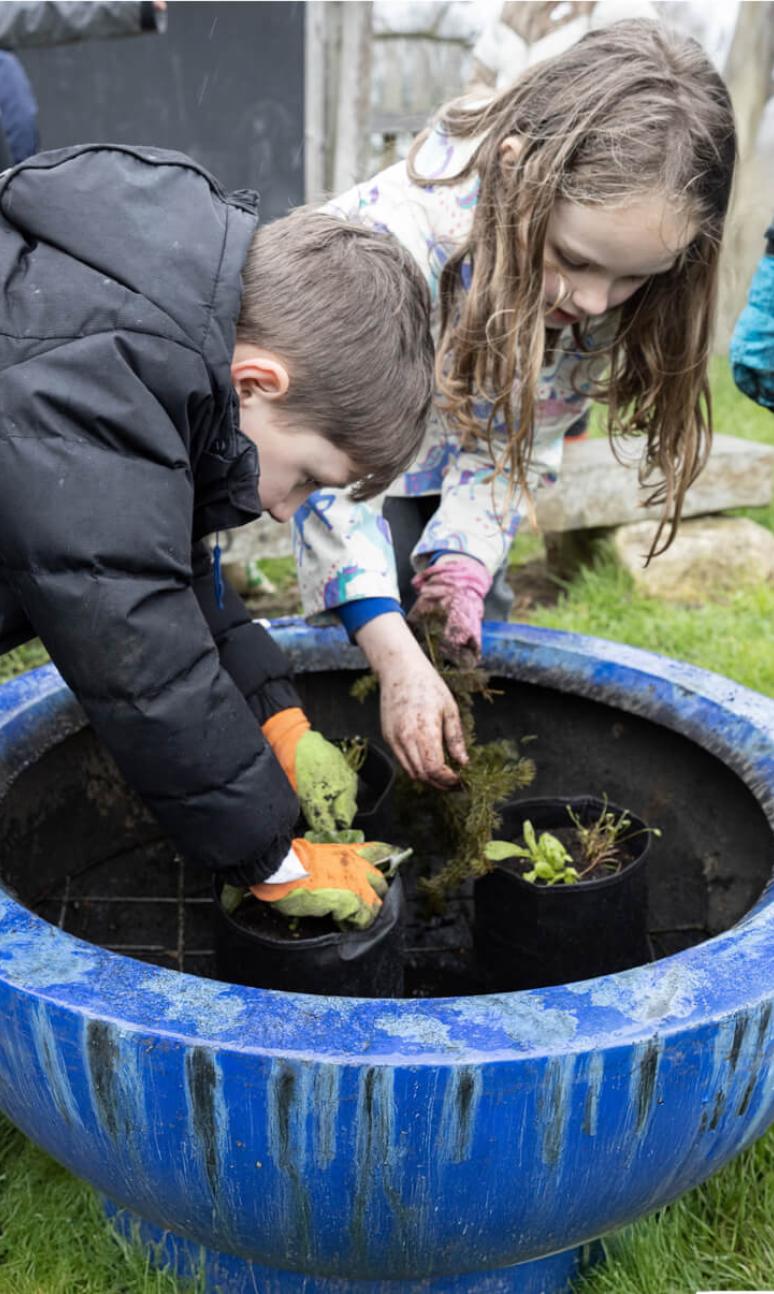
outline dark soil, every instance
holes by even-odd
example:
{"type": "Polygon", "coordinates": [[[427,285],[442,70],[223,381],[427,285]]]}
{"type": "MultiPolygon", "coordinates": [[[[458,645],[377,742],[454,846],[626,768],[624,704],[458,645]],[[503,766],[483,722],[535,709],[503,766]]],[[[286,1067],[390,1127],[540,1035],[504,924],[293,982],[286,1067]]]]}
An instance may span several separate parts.
{"type": "Polygon", "coordinates": [[[278,589],[271,593],[251,593],[242,597],[247,607],[256,618],[271,619],[302,614],[300,596],[297,584],[293,583],[285,589],[278,589]]]}
{"type": "Polygon", "coordinates": [[[320,918],[296,918],[290,919],[274,909],[272,905],[258,900],[249,894],[230,917],[236,924],[264,937],[291,943],[304,939],[316,938],[324,935],[340,933],[339,928],[330,917],[320,918]]]}
{"type": "MultiPolygon", "coordinates": [[[[534,608],[556,605],[562,592],[562,584],[552,575],[544,558],[536,558],[508,567],[507,580],[514,594],[514,604],[510,618],[521,619],[534,608]]],[[[294,582],[271,593],[252,592],[243,596],[247,606],[256,617],[268,619],[302,614],[298,585],[294,582]]]]}

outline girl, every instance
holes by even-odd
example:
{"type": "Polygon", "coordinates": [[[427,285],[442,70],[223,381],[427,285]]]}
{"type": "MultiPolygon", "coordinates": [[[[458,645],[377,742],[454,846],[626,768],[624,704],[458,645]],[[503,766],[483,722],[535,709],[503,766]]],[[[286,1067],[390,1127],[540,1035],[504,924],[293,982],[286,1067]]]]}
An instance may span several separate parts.
{"type": "Polygon", "coordinates": [[[332,489],[313,494],[294,520],[295,549],[306,614],[335,611],[380,677],[383,731],[407,773],[445,787],[456,781],[443,752],[464,760],[458,717],[451,695],[427,661],[405,620],[442,613],[449,650],[477,654],[482,616],[507,617],[503,570],[511,542],[536,488],[557,478],[564,434],[594,398],[607,404],[610,438],[636,434],[644,439],[641,478],[659,477],[648,500],[662,504],[661,523],[649,557],[663,550],[674,536],[686,490],[706,462],[712,423],[706,375],[721,237],[736,160],[734,121],[727,89],[696,42],[648,21],[626,21],[591,33],[571,48],[527,71],[514,86],[486,103],[455,102],[442,109],[434,126],[417,140],[408,159],[340,197],[328,209],[391,231],[413,252],[431,287],[437,343],[437,394],[425,442],[415,463],[389,489],[382,506],[356,503],[332,489]]]}

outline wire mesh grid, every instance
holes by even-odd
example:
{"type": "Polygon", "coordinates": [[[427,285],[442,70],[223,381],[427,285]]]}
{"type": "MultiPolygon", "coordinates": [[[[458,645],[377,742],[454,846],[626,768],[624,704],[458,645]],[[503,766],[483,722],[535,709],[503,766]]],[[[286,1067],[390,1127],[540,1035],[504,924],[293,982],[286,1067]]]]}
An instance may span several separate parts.
{"type": "Polygon", "coordinates": [[[166,841],[157,841],[88,864],[48,884],[30,904],[39,915],[66,932],[115,952],[191,974],[216,977],[211,918],[212,903],[210,878],[199,869],[188,866],[166,841]]]}

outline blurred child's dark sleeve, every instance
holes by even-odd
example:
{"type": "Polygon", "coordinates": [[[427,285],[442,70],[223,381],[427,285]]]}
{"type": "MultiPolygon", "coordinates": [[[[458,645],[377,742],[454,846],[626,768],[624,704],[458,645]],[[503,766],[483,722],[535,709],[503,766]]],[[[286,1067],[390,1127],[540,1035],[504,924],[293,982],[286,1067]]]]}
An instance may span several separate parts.
{"type": "MultiPolygon", "coordinates": [[[[232,677],[231,668],[254,701],[282,701],[290,686],[275,655],[265,655],[263,683],[249,679],[241,646],[247,625],[221,634],[221,658],[194,588],[190,549],[194,488],[185,443],[167,411],[137,375],[154,350],[157,339],[107,332],[57,345],[2,373],[0,395],[4,416],[0,434],[0,544],[6,581],[123,773],[185,855],[235,883],[255,884],[274,872],[287,853],[298,811],[296,797],[262,734],[253,709],[232,677]]],[[[187,348],[166,347],[165,358],[179,373],[179,389],[205,390],[200,357],[187,348]]]]}
{"type": "Polygon", "coordinates": [[[15,49],[57,45],[90,39],[137,35],[147,31],[164,31],[166,27],[166,13],[155,9],[152,3],[144,3],[138,0],[32,0],[16,0],[16,2],[0,4],[0,48],[15,49]]]}
{"type": "Polygon", "coordinates": [[[730,357],[734,381],[749,398],[774,412],[774,222],[766,232],[766,252],[757,265],[750,287],[747,303],[736,324],[730,346],[730,357]]]}
{"type": "Polygon", "coordinates": [[[202,542],[196,545],[192,557],[195,593],[218,650],[221,663],[245,698],[260,724],[279,711],[291,707],[301,707],[301,701],[293,685],[287,658],[264,628],[254,622],[246,606],[227,581],[223,582],[223,608],[218,608],[213,575],[213,562],[208,546],[202,542]]]}

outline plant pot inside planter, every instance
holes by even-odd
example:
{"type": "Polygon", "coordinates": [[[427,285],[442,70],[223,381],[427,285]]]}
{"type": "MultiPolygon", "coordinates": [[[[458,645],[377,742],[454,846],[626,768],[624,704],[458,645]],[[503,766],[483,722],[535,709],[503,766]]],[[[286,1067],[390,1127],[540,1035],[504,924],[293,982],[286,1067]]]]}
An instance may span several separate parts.
{"type": "MultiPolygon", "coordinates": [[[[284,991],[329,995],[373,997],[399,997],[403,995],[403,928],[405,917],[405,901],[400,877],[394,877],[374,926],[364,931],[341,931],[331,918],[289,919],[249,895],[232,915],[221,904],[222,881],[213,879],[215,955],[218,977],[229,982],[284,991]]],[[[353,826],[375,841],[388,834],[391,822],[390,803],[395,774],[391,759],[371,741],[359,772],[358,811],[353,826]]]]}
{"type": "Polygon", "coordinates": [[[228,982],[289,992],[360,997],[401,997],[403,993],[403,930],[405,903],[400,876],[393,878],[376,921],[368,930],[340,931],[330,919],[305,919],[292,922],[250,896],[232,916],[227,913],[220,902],[221,883],[213,882],[216,963],[219,977],[228,982]]]}
{"type": "Polygon", "coordinates": [[[363,831],[367,841],[385,840],[391,843],[394,830],[394,806],[393,797],[395,781],[395,769],[391,758],[374,741],[369,741],[364,760],[358,772],[358,811],[353,823],[354,827],[363,831]]]}
{"type": "MultiPolygon", "coordinates": [[[[627,829],[619,871],[571,884],[544,885],[524,880],[521,873],[531,865],[516,859],[498,863],[490,874],[476,882],[474,939],[477,962],[492,991],[509,991],[567,983],[625,970],[651,959],[647,930],[647,859],[651,835],[641,820],[627,810],[631,826],[627,829]]],[[[520,843],[525,822],[530,821],[537,833],[561,831],[572,825],[567,813],[568,804],[584,826],[592,824],[606,809],[617,816],[624,810],[594,797],[560,797],[515,801],[504,806],[499,838],[520,843]]]]}

